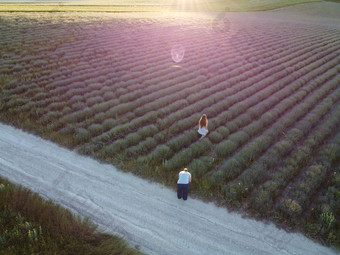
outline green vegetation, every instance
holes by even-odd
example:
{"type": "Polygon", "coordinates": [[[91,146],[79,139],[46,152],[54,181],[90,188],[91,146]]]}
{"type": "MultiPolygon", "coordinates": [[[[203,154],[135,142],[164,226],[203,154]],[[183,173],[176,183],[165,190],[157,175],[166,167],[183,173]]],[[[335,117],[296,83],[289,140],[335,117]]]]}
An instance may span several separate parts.
{"type": "MultiPolygon", "coordinates": [[[[248,213],[259,218],[271,219],[282,226],[300,231],[328,245],[340,246],[339,184],[340,142],[340,86],[339,66],[340,32],[336,27],[295,22],[294,27],[272,19],[269,25],[264,22],[239,22],[226,31],[215,31],[211,18],[185,16],[176,18],[179,26],[173,26],[173,16],[163,17],[154,16],[126,19],[126,14],[103,15],[87,14],[16,14],[5,13],[0,20],[0,43],[2,58],[0,69],[0,117],[1,121],[24,129],[84,154],[170,186],[175,186],[178,171],[187,166],[193,175],[191,194],[210,200],[215,200],[228,208],[248,213]],[[209,135],[200,141],[196,131],[198,120],[203,112],[209,117],[209,135]],[[180,41],[185,45],[186,55],[182,62],[175,65],[171,58],[171,48],[180,41]]],[[[38,236],[39,225],[34,225],[30,232],[38,236]]]]}
{"type": "Polygon", "coordinates": [[[141,253],[128,247],[124,241],[120,238],[116,237],[96,231],[96,226],[87,218],[83,219],[74,215],[69,211],[57,205],[50,201],[43,200],[40,196],[20,186],[13,185],[3,178],[0,178],[0,254],[9,255],[40,254],[99,254],[115,254],[136,255],[141,253]]]}
{"type": "Polygon", "coordinates": [[[156,5],[150,6],[136,6],[132,5],[108,6],[103,5],[99,6],[95,5],[56,5],[26,4],[0,4],[0,12],[153,12],[170,11],[172,7],[168,6],[160,6],[156,5]]]}
{"type": "Polygon", "coordinates": [[[221,1],[217,0],[213,1],[204,1],[200,0],[188,1],[149,1],[146,3],[138,2],[131,0],[133,1],[125,1],[121,3],[117,2],[117,4],[107,5],[107,2],[103,5],[94,1],[82,4],[72,2],[63,4],[63,3],[57,5],[49,3],[42,2],[38,4],[34,3],[22,4],[0,4],[0,12],[154,12],[177,11],[211,11],[215,12],[232,11],[257,11],[270,10],[303,3],[317,2],[320,0],[260,0],[256,1],[246,0],[239,1],[231,0],[221,1]]]}

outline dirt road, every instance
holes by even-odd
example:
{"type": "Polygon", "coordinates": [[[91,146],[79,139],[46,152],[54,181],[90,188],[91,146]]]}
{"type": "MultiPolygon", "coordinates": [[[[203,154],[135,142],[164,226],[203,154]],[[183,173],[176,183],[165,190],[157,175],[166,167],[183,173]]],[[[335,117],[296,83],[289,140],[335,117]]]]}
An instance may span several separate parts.
{"type": "Polygon", "coordinates": [[[42,195],[84,216],[90,217],[102,230],[117,234],[127,239],[131,246],[135,246],[147,254],[235,254],[239,255],[246,254],[283,254],[306,255],[337,254],[337,252],[313,242],[300,234],[290,233],[278,229],[273,225],[242,218],[239,214],[229,212],[225,209],[189,197],[188,201],[178,200],[174,191],[170,189],[119,171],[112,166],[99,163],[91,159],[79,155],[42,139],[5,125],[0,124],[0,174],[13,182],[21,184],[42,195]]]}

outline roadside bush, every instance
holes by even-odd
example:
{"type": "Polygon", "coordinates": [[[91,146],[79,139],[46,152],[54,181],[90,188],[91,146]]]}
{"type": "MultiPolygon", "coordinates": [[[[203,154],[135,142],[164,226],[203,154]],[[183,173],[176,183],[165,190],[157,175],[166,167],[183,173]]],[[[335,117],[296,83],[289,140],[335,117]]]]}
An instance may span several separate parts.
{"type": "Polygon", "coordinates": [[[88,142],[91,137],[91,135],[89,131],[87,129],[83,128],[78,128],[76,131],[76,132],[75,136],[78,143],[81,144],[88,142]]]}
{"type": "Polygon", "coordinates": [[[120,140],[116,140],[115,142],[104,147],[104,152],[106,157],[111,158],[112,158],[117,154],[122,152],[126,149],[127,145],[126,141],[123,139],[118,139],[120,140]]]}
{"type": "Polygon", "coordinates": [[[284,200],[281,202],[279,207],[281,212],[282,212],[290,217],[294,217],[293,218],[297,217],[301,214],[302,210],[302,209],[298,202],[294,200],[290,199],[286,200],[284,200]]]}
{"type": "Polygon", "coordinates": [[[255,192],[251,199],[251,209],[255,212],[253,213],[258,214],[261,216],[265,216],[270,214],[271,213],[271,209],[273,206],[273,202],[272,197],[269,191],[261,189],[255,192]]]}
{"type": "Polygon", "coordinates": [[[59,132],[64,135],[75,135],[76,133],[77,125],[72,123],[69,123],[68,125],[67,123],[65,127],[61,128],[59,132]]]}
{"type": "Polygon", "coordinates": [[[243,183],[239,182],[232,182],[225,185],[223,187],[224,195],[225,199],[228,203],[230,205],[237,208],[241,207],[242,203],[241,204],[243,193],[245,190],[243,186],[243,183]]]}

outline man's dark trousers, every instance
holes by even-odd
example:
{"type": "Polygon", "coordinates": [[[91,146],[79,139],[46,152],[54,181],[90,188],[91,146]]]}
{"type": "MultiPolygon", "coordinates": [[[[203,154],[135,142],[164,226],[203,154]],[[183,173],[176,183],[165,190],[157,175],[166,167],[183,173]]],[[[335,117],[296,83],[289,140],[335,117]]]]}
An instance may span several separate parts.
{"type": "Polygon", "coordinates": [[[187,200],[188,192],[189,184],[177,184],[177,195],[178,199],[181,199],[183,196],[183,200],[187,200]]]}

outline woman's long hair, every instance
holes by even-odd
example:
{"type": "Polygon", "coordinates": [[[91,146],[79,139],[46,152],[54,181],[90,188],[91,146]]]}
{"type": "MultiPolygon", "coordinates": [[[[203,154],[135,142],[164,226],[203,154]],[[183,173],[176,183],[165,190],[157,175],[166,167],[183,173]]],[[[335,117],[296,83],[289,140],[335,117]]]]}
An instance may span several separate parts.
{"type": "Polygon", "coordinates": [[[203,114],[200,119],[199,122],[199,128],[202,128],[204,126],[207,130],[208,126],[208,122],[207,115],[205,114],[203,114]]]}

